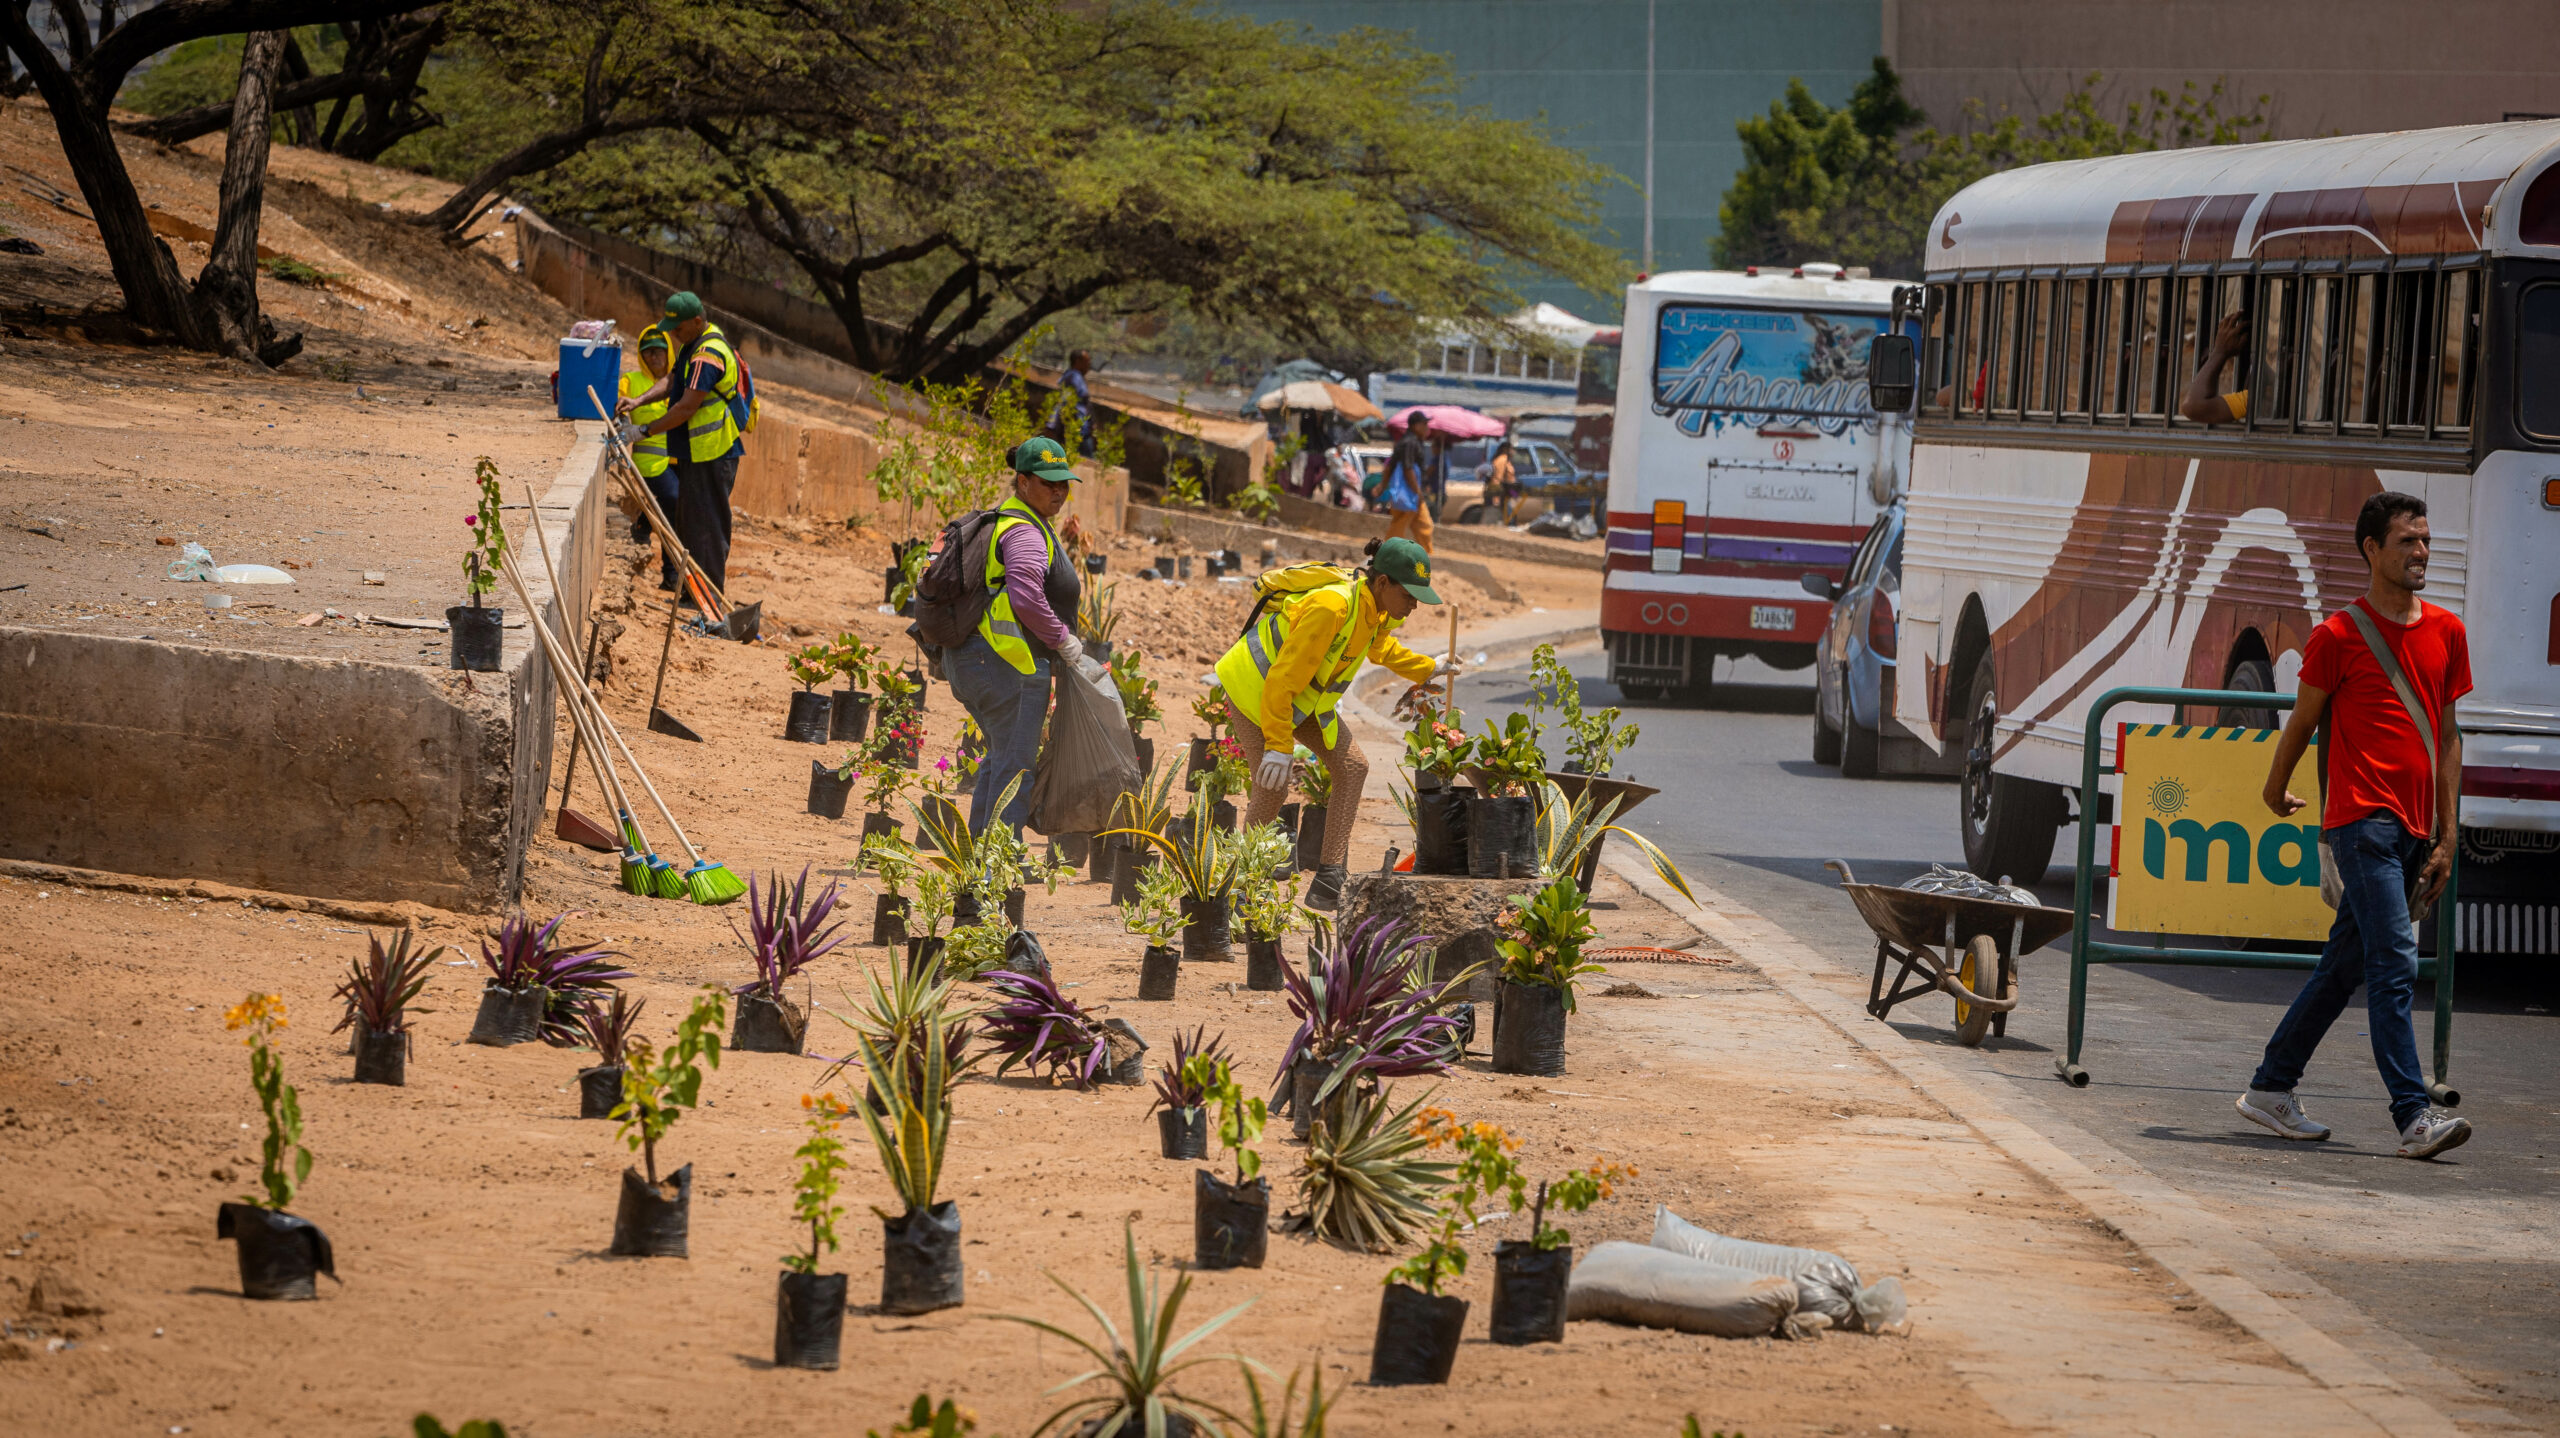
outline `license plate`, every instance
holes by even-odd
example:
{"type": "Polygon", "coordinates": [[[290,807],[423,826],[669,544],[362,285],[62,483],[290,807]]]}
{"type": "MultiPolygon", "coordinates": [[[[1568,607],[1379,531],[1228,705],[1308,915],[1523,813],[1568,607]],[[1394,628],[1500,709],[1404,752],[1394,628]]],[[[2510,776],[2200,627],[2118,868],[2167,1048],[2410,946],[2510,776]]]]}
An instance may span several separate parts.
{"type": "Polygon", "coordinates": [[[1775,605],[1753,605],[1750,612],[1750,627],[1755,630],[1789,631],[1795,626],[1795,611],[1791,606],[1775,605]]]}

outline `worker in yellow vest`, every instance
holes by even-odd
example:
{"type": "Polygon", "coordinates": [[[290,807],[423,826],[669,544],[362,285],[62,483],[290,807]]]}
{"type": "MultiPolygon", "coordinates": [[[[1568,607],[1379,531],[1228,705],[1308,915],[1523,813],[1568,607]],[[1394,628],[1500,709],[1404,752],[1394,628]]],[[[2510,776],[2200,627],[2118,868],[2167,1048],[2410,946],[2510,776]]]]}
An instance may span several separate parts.
{"type": "Polygon", "coordinates": [[[1306,902],[1312,909],[1334,909],[1346,874],[1348,848],[1368,767],[1363,752],[1334,710],[1363,661],[1377,663],[1420,688],[1456,673],[1455,656],[1439,661],[1403,646],[1393,633],[1418,605],[1442,602],[1430,585],[1430,555],[1412,539],[1392,538],[1368,544],[1369,565],[1357,572],[1327,565],[1302,565],[1264,575],[1257,583],[1258,611],[1215,669],[1253,780],[1245,821],[1247,827],[1274,819],[1290,786],[1294,747],[1303,743],[1328,770],[1336,799],[1328,807],[1318,862],[1306,902]]]}
{"type": "MultiPolygon", "coordinates": [[[[671,349],[669,335],[654,323],[643,330],[638,338],[639,369],[622,373],[619,383],[621,397],[637,400],[662,383],[670,371],[671,349]]],[[[665,434],[642,434],[630,447],[635,468],[664,511],[673,512],[677,493],[665,434]]],[[[662,399],[633,406],[629,418],[635,426],[644,427],[664,414],[668,404],[662,399]]],[[[653,533],[646,513],[632,519],[633,541],[646,543],[653,533]]],[[[662,556],[661,589],[671,592],[677,587],[672,557],[662,556]]]]}
{"type": "Polygon", "coordinates": [[[1071,624],[1080,607],[1081,579],[1062,547],[1054,524],[1078,477],[1062,444],[1043,436],[1022,442],[1010,455],[1015,492],[999,506],[989,532],[983,578],[991,597],[973,638],[943,653],[942,664],[952,692],[987,739],[973,788],[970,829],[979,834],[997,819],[1018,833],[1029,807],[1034,766],[1048,709],[1052,662],[1073,666],[1088,662],[1071,624]],[[993,808],[1018,775],[1021,783],[1000,817],[993,808]]]}
{"type": "Polygon", "coordinates": [[[667,377],[637,396],[620,400],[617,413],[632,415],[643,404],[665,398],[667,405],[660,417],[639,426],[641,437],[667,436],[677,502],[669,516],[683,545],[714,586],[725,589],[725,563],[731,540],[730,498],[743,452],[742,436],[747,404],[744,367],[723,333],[707,319],[702,301],[691,291],[673,293],[664,304],[661,324],[677,348],[667,377]]]}

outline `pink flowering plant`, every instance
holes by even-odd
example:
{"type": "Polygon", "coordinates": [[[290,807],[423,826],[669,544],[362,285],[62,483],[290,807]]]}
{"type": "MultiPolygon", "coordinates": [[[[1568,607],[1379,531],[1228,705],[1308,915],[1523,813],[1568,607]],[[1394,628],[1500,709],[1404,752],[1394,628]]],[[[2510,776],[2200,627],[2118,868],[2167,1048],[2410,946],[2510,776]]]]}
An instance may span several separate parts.
{"type": "Polygon", "coordinates": [[[500,516],[502,500],[499,471],[490,458],[481,455],[475,463],[475,478],[481,492],[477,511],[464,519],[471,532],[471,543],[462,561],[470,604],[479,608],[482,596],[492,591],[498,581],[501,559],[508,547],[500,516]]]}

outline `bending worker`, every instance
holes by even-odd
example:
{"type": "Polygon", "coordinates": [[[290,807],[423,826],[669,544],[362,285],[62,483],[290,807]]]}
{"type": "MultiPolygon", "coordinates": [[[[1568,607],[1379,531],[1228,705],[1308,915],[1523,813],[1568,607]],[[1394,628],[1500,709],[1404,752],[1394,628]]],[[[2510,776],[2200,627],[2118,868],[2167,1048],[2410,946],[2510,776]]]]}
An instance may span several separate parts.
{"type": "Polygon", "coordinates": [[[1000,821],[1018,833],[1029,807],[1033,770],[1048,709],[1052,659],[1072,666],[1083,662],[1083,648],[1067,621],[1080,610],[1081,578],[1065,557],[1053,522],[1068,501],[1076,474],[1058,441],[1038,436],[1017,446],[1009,460],[1015,472],[1014,494],[998,507],[989,538],[984,579],[992,598],[973,638],[943,655],[942,665],[952,692],[986,736],[986,752],[975,779],[969,823],[972,833],[983,833],[997,817],[992,807],[1018,775],[1021,782],[1000,821]]]}
{"type": "Polygon", "coordinates": [[[1305,744],[1326,768],[1338,799],[1327,807],[1325,830],[1306,904],[1321,911],[1335,909],[1346,871],[1347,853],[1368,768],[1359,744],[1341,724],[1334,709],[1363,661],[1375,662],[1420,688],[1456,672],[1455,659],[1435,660],[1401,644],[1393,632],[1418,604],[1442,602],[1430,585],[1430,556],[1410,538],[1388,538],[1368,545],[1369,564],[1360,572],[1315,563],[1272,572],[1256,582],[1260,600],[1244,634],[1222,658],[1216,669],[1253,782],[1244,823],[1249,826],[1274,820],[1290,785],[1294,745],[1305,744]]]}
{"type": "MultiPolygon", "coordinates": [[[[619,381],[621,397],[638,401],[662,384],[670,370],[671,351],[669,338],[663,328],[653,323],[642,331],[637,342],[641,369],[624,372],[619,381]]],[[[630,447],[634,466],[663,511],[673,515],[677,495],[666,435],[643,433],[630,447]]],[[[644,428],[664,415],[669,405],[663,399],[635,405],[628,414],[633,425],[644,428]]],[[[677,580],[672,554],[662,552],[661,590],[674,592],[677,580]]],[[[652,533],[648,516],[644,513],[632,518],[633,542],[648,542],[652,533]]]]}
{"type": "Polygon", "coordinates": [[[617,413],[633,416],[642,405],[663,399],[668,403],[660,417],[639,425],[641,437],[667,436],[675,475],[676,503],[669,516],[678,538],[715,588],[726,589],[725,565],[732,534],[730,499],[741,457],[748,402],[740,387],[744,368],[720,328],[707,319],[701,300],[691,291],[673,293],[665,303],[662,324],[678,348],[667,377],[640,395],[622,399],[617,413]]]}

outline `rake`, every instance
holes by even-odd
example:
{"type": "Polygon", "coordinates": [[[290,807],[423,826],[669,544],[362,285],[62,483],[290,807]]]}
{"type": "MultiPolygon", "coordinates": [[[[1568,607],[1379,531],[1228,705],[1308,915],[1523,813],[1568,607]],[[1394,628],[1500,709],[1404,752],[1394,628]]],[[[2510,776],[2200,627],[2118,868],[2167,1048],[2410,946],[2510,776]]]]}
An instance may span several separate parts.
{"type": "MultiPolygon", "coordinates": [[[[665,864],[651,855],[655,887],[666,897],[690,897],[695,903],[714,906],[744,896],[745,886],[725,865],[706,860],[691,842],[603,707],[579,675],[569,674],[563,648],[537,609],[510,555],[501,553],[502,568],[527,609],[528,624],[537,632],[573,701],[581,704],[635,775],[693,863],[679,878],[677,893],[665,893],[671,875],[654,872],[665,864]]],[[[622,818],[636,832],[636,824],[626,810],[622,818]]]]}
{"type": "MultiPolygon", "coordinates": [[[[646,511],[666,553],[671,556],[698,606],[739,643],[752,643],[760,636],[761,602],[734,606],[689,553],[645,482],[640,480],[636,461],[610,424],[605,436],[620,464],[614,475],[631,497],[646,511]]],[[[589,398],[607,414],[594,388],[588,387],[589,398]]]]}

